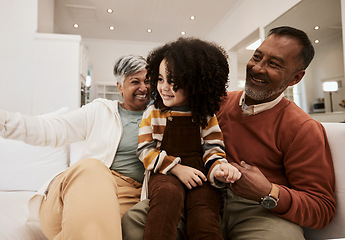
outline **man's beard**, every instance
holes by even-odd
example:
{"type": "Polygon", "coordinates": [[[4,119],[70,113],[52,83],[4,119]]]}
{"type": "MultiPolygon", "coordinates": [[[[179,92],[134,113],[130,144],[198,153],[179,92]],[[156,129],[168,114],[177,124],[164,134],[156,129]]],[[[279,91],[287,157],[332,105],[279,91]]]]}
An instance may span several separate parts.
{"type": "Polygon", "coordinates": [[[287,86],[286,85],[282,85],[280,88],[271,90],[263,91],[256,90],[252,90],[252,88],[248,87],[247,83],[245,86],[245,90],[246,96],[247,96],[252,99],[256,101],[263,101],[270,98],[274,95],[275,95],[284,91],[287,86]]]}
{"type": "MultiPolygon", "coordinates": [[[[278,94],[284,92],[285,90],[289,85],[290,80],[291,76],[287,79],[282,83],[281,84],[279,88],[272,88],[271,86],[271,90],[268,85],[269,89],[259,90],[255,89],[255,87],[250,86],[250,82],[248,86],[248,83],[246,78],[245,90],[245,94],[250,98],[255,101],[264,102],[269,99],[273,96],[278,94]]],[[[271,83],[271,82],[268,76],[260,75],[262,76],[256,75],[255,76],[251,70],[247,70],[247,78],[248,76],[251,78],[256,78],[264,80],[266,82],[271,83]]]]}

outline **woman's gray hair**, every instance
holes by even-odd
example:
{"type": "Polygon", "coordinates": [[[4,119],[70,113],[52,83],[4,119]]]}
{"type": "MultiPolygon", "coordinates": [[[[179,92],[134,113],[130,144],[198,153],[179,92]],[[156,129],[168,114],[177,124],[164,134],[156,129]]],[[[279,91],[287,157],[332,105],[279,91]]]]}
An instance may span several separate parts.
{"type": "Polygon", "coordinates": [[[116,82],[118,82],[122,87],[124,79],[128,76],[132,75],[141,71],[145,69],[146,65],[146,61],[145,58],[139,55],[126,55],[128,56],[123,56],[118,59],[115,64],[113,73],[114,73],[115,78],[116,82]]]}

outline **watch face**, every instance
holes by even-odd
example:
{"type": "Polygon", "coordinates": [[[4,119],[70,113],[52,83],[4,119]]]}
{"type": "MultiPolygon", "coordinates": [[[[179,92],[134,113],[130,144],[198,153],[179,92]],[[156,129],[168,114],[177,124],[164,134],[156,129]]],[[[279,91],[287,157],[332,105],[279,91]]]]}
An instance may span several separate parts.
{"type": "Polygon", "coordinates": [[[271,209],[277,206],[277,201],[273,198],[271,196],[267,196],[262,200],[261,204],[264,208],[269,209],[271,209]]]}

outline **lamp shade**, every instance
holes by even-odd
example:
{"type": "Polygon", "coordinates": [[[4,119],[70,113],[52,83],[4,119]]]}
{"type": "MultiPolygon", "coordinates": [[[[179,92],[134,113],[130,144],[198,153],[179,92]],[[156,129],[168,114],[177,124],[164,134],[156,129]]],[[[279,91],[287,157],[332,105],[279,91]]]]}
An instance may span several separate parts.
{"type": "Polygon", "coordinates": [[[333,92],[338,91],[338,82],[336,81],[327,81],[323,82],[323,91],[328,92],[333,92]]]}

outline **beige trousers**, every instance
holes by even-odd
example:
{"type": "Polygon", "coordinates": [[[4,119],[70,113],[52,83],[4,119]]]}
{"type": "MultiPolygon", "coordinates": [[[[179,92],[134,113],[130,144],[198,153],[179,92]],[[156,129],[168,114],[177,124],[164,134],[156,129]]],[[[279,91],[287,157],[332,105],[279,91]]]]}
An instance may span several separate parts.
{"type": "Polygon", "coordinates": [[[73,165],[55,178],[50,185],[48,189],[47,198],[42,200],[40,211],[40,221],[43,232],[48,238],[57,240],[62,239],[85,240],[90,239],[94,240],[98,239],[105,240],[109,239],[114,240],[122,240],[121,225],[121,220],[122,216],[126,211],[140,200],[141,184],[130,178],[109,169],[100,161],[95,159],[86,159],[80,161],[73,165]]]}

